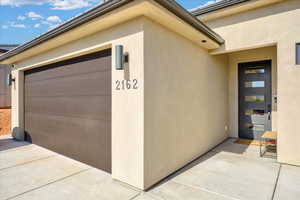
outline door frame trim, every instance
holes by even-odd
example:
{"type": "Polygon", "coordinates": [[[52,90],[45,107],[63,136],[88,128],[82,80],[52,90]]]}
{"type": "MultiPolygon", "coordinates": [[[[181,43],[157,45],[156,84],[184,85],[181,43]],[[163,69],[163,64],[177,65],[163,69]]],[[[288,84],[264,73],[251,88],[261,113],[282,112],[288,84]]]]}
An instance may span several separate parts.
{"type": "Polygon", "coordinates": [[[270,125],[270,129],[272,129],[272,110],[273,106],[272,89],[273,88],[272,81],[272,68],[273,62],[272,64],[272,59],[267,59],[265,60],[248,61],[246,62],[238,62],[237,67],[238,67],[237,72],[237,89],[238,103],[237,108],[238,106],[238,113],[237,111],[238,117],[238,138],[242,138],[240,132],[240,126],[241,122],[240,117],[240,81],[240,67],[243,65],[257,63],[269,63],[270,65],[270,84],[270,98],[271,108],[270,110],[271,114],[270,125]]]}

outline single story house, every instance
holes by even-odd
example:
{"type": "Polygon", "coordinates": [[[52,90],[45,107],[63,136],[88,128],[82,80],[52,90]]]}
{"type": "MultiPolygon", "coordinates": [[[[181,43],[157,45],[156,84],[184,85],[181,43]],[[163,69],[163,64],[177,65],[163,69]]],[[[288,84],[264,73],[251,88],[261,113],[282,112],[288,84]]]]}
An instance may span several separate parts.
{"type": "MultiPolygon", "coordinates": [[[[2,135],[10,133],[11,117],[11,89],[6,83],[6,79],[8,75],[9,74],[10,74],[11,67],[8,65],[1,65],[0,63],[0,135],[2,135]]],[[[16,45],[0,44],[0,55],[5,53],[14,48],[18,46],[16,45]]]]}
{"type": "Polygon", "coordinates": [[[278,162],[300,165],[300,136],[299,132],[300,114],[300,10],[300,0],[225,0],[191,11],[185,10],[173,0],[111,0],[95,7],[40,36],[0,56],[0,63],[12,65],[12,127],[20,132],[25,131],[27,140],[109,172],[113,178],[141,189],[146,189],[211,149],[228,137],[252,138],[258,139],[265,130],[278,130],[278,162]]]}

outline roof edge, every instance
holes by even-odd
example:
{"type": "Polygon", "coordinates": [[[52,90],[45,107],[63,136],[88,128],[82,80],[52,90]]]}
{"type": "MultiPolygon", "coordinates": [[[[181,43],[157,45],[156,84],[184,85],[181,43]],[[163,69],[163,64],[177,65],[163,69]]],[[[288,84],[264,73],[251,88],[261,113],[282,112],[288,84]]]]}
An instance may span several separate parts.
{"type": "Polygon", "coordinates": [[[217,2],[204,7],[201,7],[191,12],[192,15],[197,16],[205,14],[211,12],[221,9],[238,4],[246,2],[252,0],[222,0],[224,1],[217,2]]]}
{"type": "Polygon", "coordinates": [[[114,0],[112,1],[108,1],[93,8],[71,19],[57,27],[37,37],[30,41],[23,44],[22,44],[16,48],[0,56],[0,61],[2,61],[9,58],[14,56],[35,46],[53,38],[78,26],[90,20],[107,13],[114,9],[115,9],[132,1],[134,0],[114,0]]]}
{"type": "MultiPolygon", "coordinates": [[[[42,43],[55,37],[70,30],[87,22],[93,19],[101,16],[111,11],[129,3],[135,0],[110,0],[112,1],[107,1],[71,19],[57,27],[37,37],[30,41],[23,44],[0,56],[0,62],[14,56],[27,50],[42,43]]],[[[186,10],[173,0],[153,0],[192,26],[199,31],[205,34],[211,39],[220,45],[224,43],[224,39],[208,27],[202,22],[186,10]]]]}
{"type": "Polygon", "coordinates": [[[206,35],[211,39],[220,45],[224,43],[225,41],[223,38],[206,25],[194,16],[191,13],[181,6],[176,2],[172,0],[153,0],[163,6],[167,9],[172,12],[178,17],[182,19],[193,27],[195,28],[206,35]]]}

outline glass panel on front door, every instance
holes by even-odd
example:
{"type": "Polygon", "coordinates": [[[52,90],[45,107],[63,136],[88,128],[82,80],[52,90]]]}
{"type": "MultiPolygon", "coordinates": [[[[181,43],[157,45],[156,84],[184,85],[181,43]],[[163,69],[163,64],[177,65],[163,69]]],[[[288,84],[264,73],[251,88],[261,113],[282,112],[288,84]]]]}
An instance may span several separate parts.
{"type": "Polygon", "coordinates": [[[245,101],[250,102],[264,102],[264,96],[245,96],[245,101]]]}
{"type": "Polygon", "coordinates": [[[264,115],[265,111],[261,109],[246,109],[245,111],[245,115],[251,115],[249,116],[254,115],[264,115]]]}
{"type": "Polygon", "coordinates": [[[248,88],[254,88],[261,87],[265,87],[265,82],[263,81],[248,81],[246,82],[245,83],[245,87],[248,88]]]}
{"type": "Polygon", "coordinates": [[[265,69],[262,68],[264,67],[253,67],[249,68],[245,70],[245,74],[252,74],[261,73],[265,73],[265,69]]]}
{"type": "Polygon", "coordinates": [[[252,139],[260,139],[261,135],[267,130],[271,130],[271,61],[259,61],[261,62],[243,63],[239,64],[239,137],[243,138],[252,139]]]}

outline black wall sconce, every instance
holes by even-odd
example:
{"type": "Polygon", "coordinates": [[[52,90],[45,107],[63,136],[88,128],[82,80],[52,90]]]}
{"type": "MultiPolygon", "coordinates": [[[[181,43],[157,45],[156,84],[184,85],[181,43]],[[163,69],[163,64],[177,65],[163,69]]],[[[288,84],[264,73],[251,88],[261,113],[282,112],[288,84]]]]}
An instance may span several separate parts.
{"type": "Polygon", "coordinates": [[[123,53],[123,45],[117,45],[115,48],[115,56],[116,70],[123,70],[124,68],[124,63],[129,63],[129,53],[127,53],[129,52],[123,53]]]}
{"type": "Polygon", "coordinates": [[[6,82],[7,86],[11,86],[13,81],[14,82],[15,82],[15,78],[13,78],[11,73],[9,73],[8,75],[7,73],[7,78],[6,82]]]}

